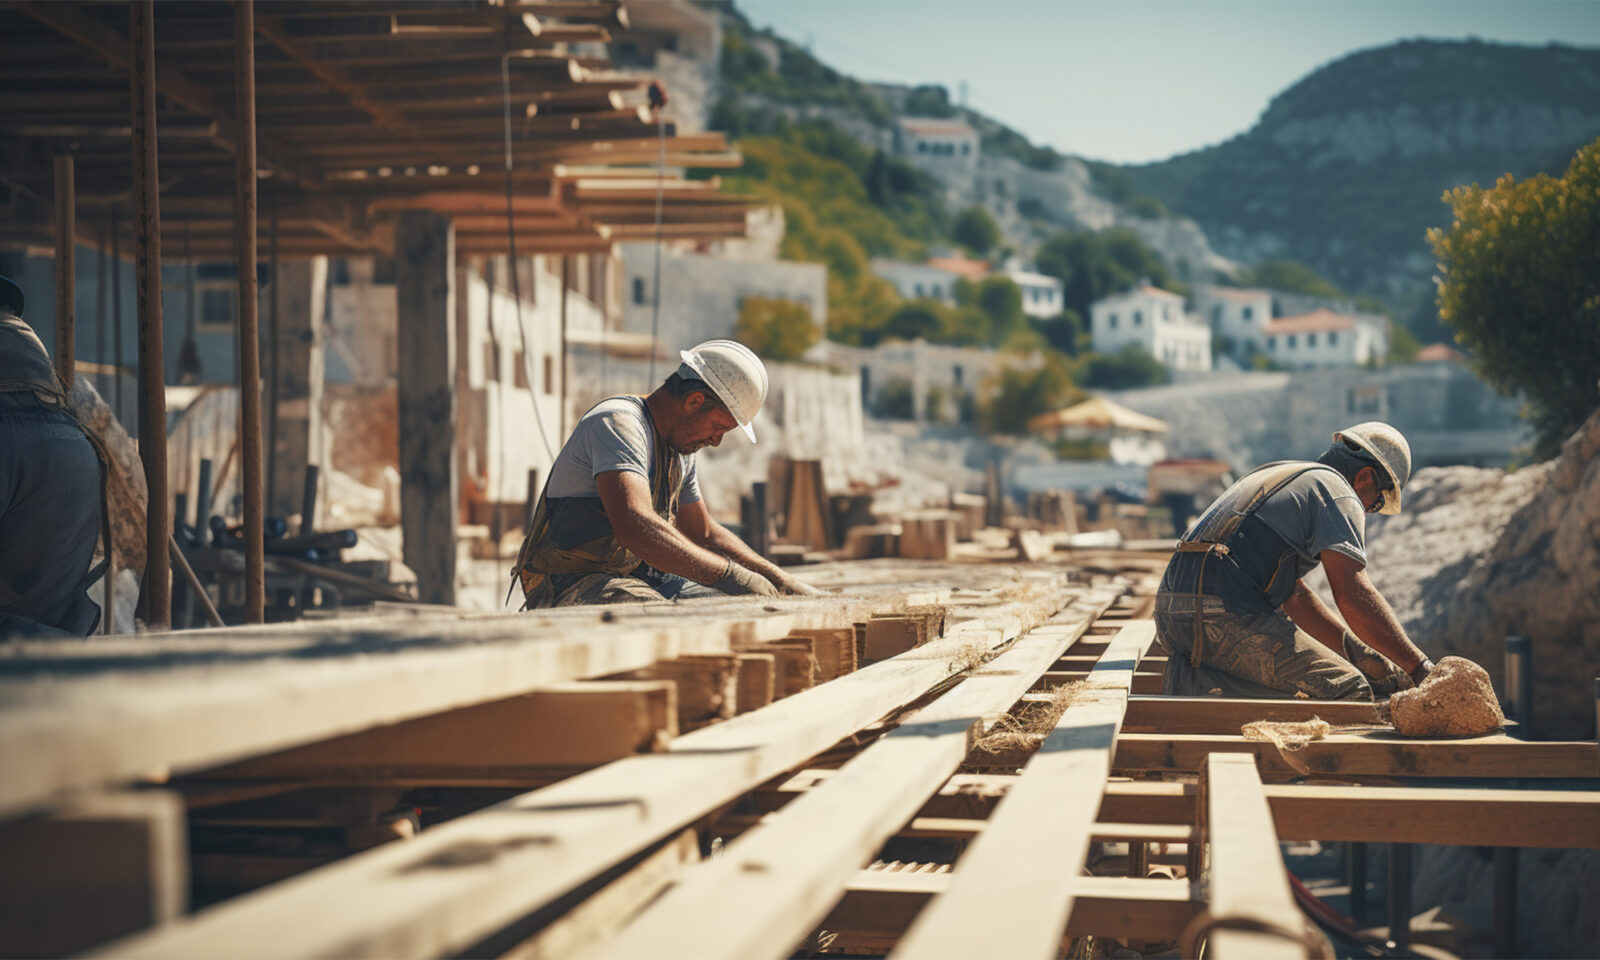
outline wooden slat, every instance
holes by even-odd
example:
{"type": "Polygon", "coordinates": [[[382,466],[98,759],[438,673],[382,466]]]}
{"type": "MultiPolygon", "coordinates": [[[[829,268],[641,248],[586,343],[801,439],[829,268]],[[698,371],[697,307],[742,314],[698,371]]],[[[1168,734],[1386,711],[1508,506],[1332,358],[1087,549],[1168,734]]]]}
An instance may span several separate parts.
{"type": "Polygon", "coordinates": [[[900,958],[964,956],[1054,957],[1072,907],[1075,880],[1085,856],[1110,767],[1110,759],[1137,663],[1154,641],[1154,623],[1138,620],[1123,627],[1109,645],[1080,699],[1070,704],[970,848],[964,854],[949,889],[923,912],[892,955],[900,958]]]}
{"type": "Polygon", "coordinates": [[[1335,777],[1443,777],[1592,778],[1600,771],[1600,746],[1593,742],[1545,742],[1517,740],[1501,734],[1468,739],[1409,739],[1391,733],[1337,734],[1309,743],[1292,754],[1297,764],[1290,764],[1273,742],[1245,740],[1242,736],[1191,734],[1172,737],[1164,733],[1124,734],[1118,741],[1115,764],[1117,770],[1197,772],[1204,757],[1213,752],[1252,753],[1260,760],[1264,774],[1279,777],[1304,774],[1335,777]]]}
{"type": "Polygon", "coordinates": [[[1084,598],[1047,624],[1033,630],[1007,651],[930,705],[913,714],[847,764],[837,774],[731,845],[724,855],[697,868],[612,940],[597,946],[591,955],[609,957],[755,958],[787,956],[806,931],[825,915],[850,877],[960,764],[982,719],[1003,713],[1045,668],[1084,633],[1121,590],[1107,590],[1084,598]]]}
{"type": "MultiPolygon", "coordinates": [[[[1205,848],[1209,855],[1209,886],[1208,909],[1215,920],[1257,921],[1288,931],[1300,931],[1304,925],[1291,893],[1267,801],[1253,757],[1242,754],[1211,754],[1202,767],[1205,848]]],[[[1210,934],[1207,954],[1228,960],[1243,958],[1276,960],[1302,952],[1295,942],[1279,934],[1221,928],[1210,934]]]]}
{"type": "Polygon", "coordinates": [[[1375,705],[1369,702],[1346,701],[1274,700],[1140,696],[1131,697],[1123,730],[1128,733],[1145,732],[1165,734],[1238,734],[1245,724],[1261,720],[1297,722],[1320,718],[1336,726],[1375,723],[1375,705]]]}
{"type": "MultiPolygon", "coordinates": [[[[240,944],[279,957],[344,955],[427,956],[459,952],[784,770],[827,747],[945,679],[975,645],[992,648],[1017,635],[972,622],[953,629],[949,638],[676,740],[667,753],[631,757],[431,829],[409,842],[378,848],[230,902],[178,924],[107,947],[115,956],[208,957],[237,952],[240,944]]],[[[1059,587],[1032,601],[1039,618],[1053,613],[1065,594],[1059,587]]]]}

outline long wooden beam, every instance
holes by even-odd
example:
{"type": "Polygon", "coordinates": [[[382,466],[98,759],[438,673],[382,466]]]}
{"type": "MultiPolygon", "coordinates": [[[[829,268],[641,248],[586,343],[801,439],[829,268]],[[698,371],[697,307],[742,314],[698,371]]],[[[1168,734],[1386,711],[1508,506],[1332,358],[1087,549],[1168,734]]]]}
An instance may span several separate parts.
{"type": "Polygon", "coordinates": [[[1328,777],[1591,778],[1600,773],[1600,744],[1593,742],[1553,742],[1517,740],[1502,734],[1468,739],[1409,739],[1392,732],[1334,734],[1286,754],[1272,742],[1247,740],[1239,735],[1209,735],[1123,734],[1118,741],[1115,764],[1118,770],[1197,772],[1204,757],[1213,752],[1250,753],[1259,758],[1263,772],[1275,776],[1311,775],[1328,777]]]}
{"type": "Polygon", "coordinates": [[[726,854],[695,869],[612,940],[597,946],[594,956],[782,958],[829,909],[847,881],[961,763],[985,718],[1002,715],[1041,673],[1075,642],[1120,593],[1120,587],[1082,598],[1050,622],[1033,630],[974,676],[908,718],[844,766],[840,773],[731,845],[726,854]]]}
{"type": "MultiPolygon", "coordinates": [[[[277,956],[378,955],[430,956],[462,951],[773,776],[916,697],[961,668],[976,649],[990,649],[1014,638],[1024,626],[1013,619],[1004,630],[975,621],[951,629],[949,637],[673,741],[670,752],[629,758],[437,827],[406,843],[379,848],[228,903],[183,923],[108,947],[117,956],[217,956],[246,943],[277,956]]],[[[1059,608],[1063,590],[1039,591],[1029,603],[1041,619],[1059,608]]]]}
{"type": "Polygon", "coordinates": [[[1298,954],[1298,937],[1303,935],[1304,923],[1292,896],[1265,794],[1252,756],[1220,753],[1207,756],[1201,770],[1204,847],[1209,857],[1209,886],[1208,909],[1217,928],[1207,938],[1212,947],[1206,952],[1228,960],[1243,958],[1271,960],[1298,954]],[[1233,921],[1257,923],[1275,932],[1231,927],[1233,921]]]}
{"type": "Polygon", "coordinates": [[[976,840],[964,854],[949,889],[920,915],[892,955],[898,958],[963,956],[1054,957],[1072,908],[1075,886],[1110,771],[1110,760],[1137,663],[1154,641],[1154,622],[1141,619],[1123,627],[1109,645],[1080,698],[1069,705],[976,840]]]}

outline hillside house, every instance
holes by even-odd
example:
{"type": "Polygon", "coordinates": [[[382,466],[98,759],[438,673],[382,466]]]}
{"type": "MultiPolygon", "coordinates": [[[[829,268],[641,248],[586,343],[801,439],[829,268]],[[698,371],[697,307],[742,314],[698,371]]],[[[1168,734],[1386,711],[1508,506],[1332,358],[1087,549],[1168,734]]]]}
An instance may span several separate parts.
{"type": "Polygon", "coordinates": [[[895,151],[914,165],[943,177],[960,176],[971,177],[976,174],[980,155],[980,140],[976,130],[961,121],[927,118],[905,117],[898,120],[895,131],[895,151]]]}
{"type": "Polygon", "coordinates": [[[1216,336],[1225,338],[1235,358],[1242,359],[1252,354],[1266,352],[1261,330],[1274,319],[1272,291],[1258,289],[1243,289],[1213,286],[1197,286],[1195,290],[1194,309],[1208,325],[1216,336]]]}
{"type": "Polygon", "coordinates": [[[955,271],[928,263],[915,263],[879,258],[875,258],[869,263],[874,274],[890,282],[901,297],[908,300],[921,299],[933,299],[949,304],[954,304],[954,282],[963,275],[955,271]]]}
{"type": "Polygon", "coordinates": [[[1381,361],[1387,354],[1387,320],[1379,316],[1334,313],[1326,308],[1298,316],[1278,318],[1263,326],[1260,335],[1266,347],[1262,352],[1280,366],[1295,369],[1358,366],[1381,361]]]}
{"type": "Polygon", "coordinates": [[[1211,328],[1197,316],[1186,313],[1183,297],[1145,283],[1131,290],[1105,297],[1091,305],[1091,329],[1092,347],[1097,353],[1114,354],[1131,344],[1136,344],[1172,370],[1209,370],[1211,366],[1211,328]]]}
{"type": "Polygon", "coordinates": [[[1037,319],[1053,318],[1062,312],[1064,304],[1063,284],[1056,278],[1023,269],[1017,264],[1009,264],[999,273],[1015,282],[1021,291],[1023,312],[1028,316],[1037,319]]]}

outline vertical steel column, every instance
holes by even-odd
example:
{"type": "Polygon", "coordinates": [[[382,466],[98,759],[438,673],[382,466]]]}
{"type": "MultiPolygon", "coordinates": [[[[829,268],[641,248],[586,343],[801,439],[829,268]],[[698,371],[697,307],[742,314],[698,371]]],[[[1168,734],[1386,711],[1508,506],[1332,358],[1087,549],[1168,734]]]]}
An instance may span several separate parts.
{"type": "Polygon", "coordinates": [[[56,310],[55,355],[57,375],[69,396],[74,383],[76,346],[75,251],[76,216],[75,201],[74,160],[69,154],[54,157],[55,273],[56,310]]]}
{"type": "Polygon", "coordinates": [[[241,427],[240,432],[246,572],[245,583],[245,620],[250,623],[264,623],[264,531],[257,262],[257,169],[254,52],[255,33],[253,0],[239,0],[235,7],[236,113],[240,136],[236,152],[236,228],[238,263],[239,350],[241,427]]]}
{"type": "Polygon", "coordinates": [[[146,560],[142,596],[146,622],[152,629],[163,630],[170,628],[170,567],[167,542],[170,528],[165,418],[164,355],[161,289],[160,199],[157,154],[155,52],[153,0],[139,0],[130,6],[130,40],[134,55],[130,68],[131,129],[138,302],[139,446],[147,483],[146,560]]]}
{"type": "Polygon", "coordinates": [[[1387,897],[1387,910],[1390,941],[1399,949],[1407,948],[1410,940],[1410,923],[1412,915],[1412,845],[1408,843],[1389,843],[1387,897]]]}

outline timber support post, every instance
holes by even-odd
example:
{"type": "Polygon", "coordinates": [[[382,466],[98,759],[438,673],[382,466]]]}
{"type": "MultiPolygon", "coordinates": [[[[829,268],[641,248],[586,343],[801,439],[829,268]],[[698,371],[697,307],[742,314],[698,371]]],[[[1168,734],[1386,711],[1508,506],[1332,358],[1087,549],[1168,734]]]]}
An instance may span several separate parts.
{"type": "Polygon", "coordinates": [[[153,0],[143,0],[130,6],[130,37],[135,57],[130,65],[132,155],[138,302],[139,449],[147,483],[146,556],[142,596],[145,621],[152,629],[165,630],[170,627],[170,566],[166,561],[171,502],[168,496],[165,377],[161,291],[161,257],[159,175],[157,163],[156,92],[153,0]]]}
{"type": "Polygon", "coordinates": [[[419,600],[429,603],[454,604],[459,483],[455,453],[456,395],[455,359],[454,230],[450,217],[426,211],[403,211],[396,224],[399,429],[403,550],[404,561],[417,575],[419,600]]]}
{"type": "Polygon", "coordinates": [[[281,262],[272,270],[271,288],[268,292],[269,314],[278,313],[277,330],[268,337],[270,379],[266,417],[271,445],[267,462],[270,473],[268,514],[285,517],[298,511],[303,503],[302,488],[308,466],[318,465],[325,444],[322,413],[325,379],[324,340],[329,262],[325,256],[281,262]]]}
{"type": "Polygon", "coordinates": [[[245,589],[245,618],[248,623],[264,623],[265,603],[264,524],[261,402],[259,348],[257,253],[257,152],[256,148],[254,0],[240,0],[235,7],[235,52],[237,111],[240,138],[236,151],[236,232],[238,271],[241,483],[244,503],[245,589]]]}
{"type": "Polygon", "coordinates": [[[75,259],[76,210],[75,199],[74,162],[72,155],[59,155],[54,158],[55,196],[55,282],[56,304],[55,355],[57,375],[69,396],[75,379],[76,334],[75,259]]]}
{"type": "Polygon", "coordinates": [[[1412,863],[1413,849],[1411,843],[1390,843],[1388,853],[1387,912],[1389,940],[1397,949],[1404,950],[1410,943],[1410,924],[1412,916],[1412,863]]]}

